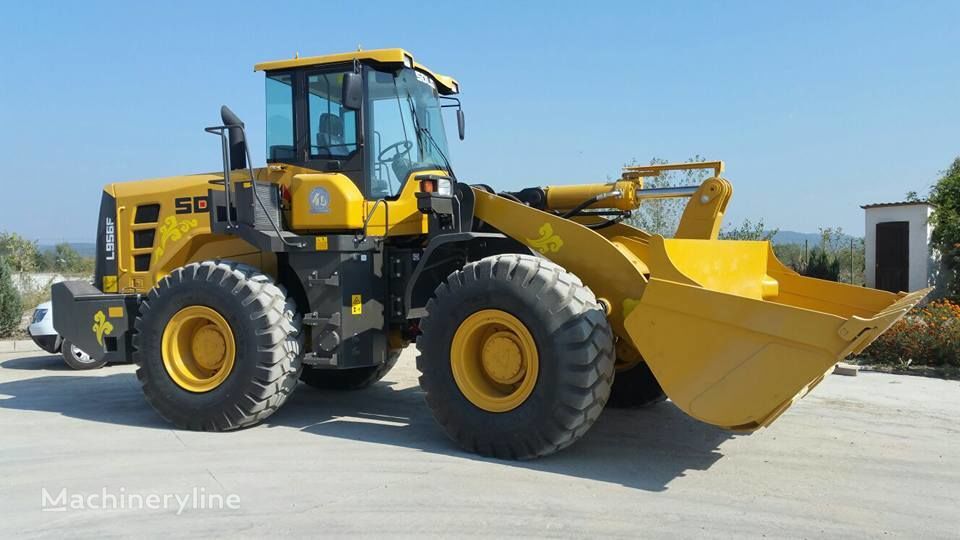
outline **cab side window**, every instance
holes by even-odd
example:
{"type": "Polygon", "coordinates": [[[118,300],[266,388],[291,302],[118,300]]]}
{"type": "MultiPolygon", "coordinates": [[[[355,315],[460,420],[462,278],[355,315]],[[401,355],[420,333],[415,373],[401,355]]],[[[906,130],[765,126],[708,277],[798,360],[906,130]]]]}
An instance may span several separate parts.
{"type": "Polygon", "coordinates": [[[308,75],[307,80],[308,109],[310,146],[309,155],[311,159],[340,159],[347,158],[357,151],[357,118],[356,111],[344,108],[341,103],[342,97],[343,72],[333,72],[308,75]]]}
{"type": "Polygon", "coordinates": [[[267,75],[266,80],[266,129],[267,161],[290,161],[296,158],[294,139],[293,90],[291,74],[279,74],[277,75],[267,75]]]}

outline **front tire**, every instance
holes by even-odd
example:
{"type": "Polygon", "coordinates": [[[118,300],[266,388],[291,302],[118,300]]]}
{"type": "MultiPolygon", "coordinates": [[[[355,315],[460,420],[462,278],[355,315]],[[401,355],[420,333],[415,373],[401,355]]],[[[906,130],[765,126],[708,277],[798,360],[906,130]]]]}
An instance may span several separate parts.
{"type": "Polygon", "coordinates": [[[547,455],[569,446],[583,436],[599,416],[608,397],[614,369],[614,350],[612,333],[603,310],[592,293],[576,276],[549,261],[526,255],[508,254],[489,257],[468,265],[448,277],[425,307],[429,315],[420,322],[422,333],[417,340],[420,383],[431,411],[448,436],[469,451],[505,459],[528,459],[547,455]]]}
{"type": "Polygon", "coordinates": [[[178,427],[192,430],[225,431],[254,425],[274,413],[288,398],[296,387],[300,366],[299,322],[294,304],[269,276],[250,266],[224,261],[204,261],[176,269],[155,286],[141,305],[135,327],[133,360],[138,365],[137,374],[147,400],[161,416],[178,427]]]}

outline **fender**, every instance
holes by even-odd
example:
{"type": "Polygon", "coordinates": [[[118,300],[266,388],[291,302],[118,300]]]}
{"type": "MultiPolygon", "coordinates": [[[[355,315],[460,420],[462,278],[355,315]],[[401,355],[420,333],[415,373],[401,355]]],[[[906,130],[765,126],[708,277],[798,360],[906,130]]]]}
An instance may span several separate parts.
{"type": "Polygon", "coordinates": [[[435,236],[429,242],[406,287],[404,301],[408,308],[407,315],[408,320],[426,316],[425,306],[437,287],[450,273],[461,269],[468,263],[493,255],[511,253],[538,255],[521,243],[500,233],[461,232],[435,236]]]}

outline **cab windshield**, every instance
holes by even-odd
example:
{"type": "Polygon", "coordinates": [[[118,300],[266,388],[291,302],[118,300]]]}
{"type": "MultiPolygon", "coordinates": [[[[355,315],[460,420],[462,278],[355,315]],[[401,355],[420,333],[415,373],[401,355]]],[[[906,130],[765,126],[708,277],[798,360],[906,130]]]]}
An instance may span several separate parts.
{"type": "Polygon", "coordinates": [[[403,184],[411,173],[419,170],[438,169],[449,171],[447,143],[436,84],[430,75],[408,68],[394,72],[367,70],[368,104],[367,120],[372,138],[369,143],[373,149],[369,158],[371,197],[386,198],[398,195],[403,184]]]}

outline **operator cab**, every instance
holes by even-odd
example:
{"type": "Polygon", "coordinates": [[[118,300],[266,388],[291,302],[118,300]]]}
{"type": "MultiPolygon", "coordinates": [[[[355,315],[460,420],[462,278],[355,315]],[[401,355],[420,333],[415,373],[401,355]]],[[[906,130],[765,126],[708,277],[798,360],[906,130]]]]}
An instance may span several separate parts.
{"type": "Polygon", "coordinates": [[[266,71],[266,161],[272,164],[287,164],[321,172],[339,172],[352,179],[367,200],[394,199],[413,172],[442,170],[452,174],[441,108],[456,106],[459,131],[463,138],[463,116],[459,100],[451,96],[459,92],[458,83],[451,78],[436,74],[414,62],[412,55],[401,49],[385,49],[307,58],[299,58],[258,64],[254,69],[266,71]]]}

